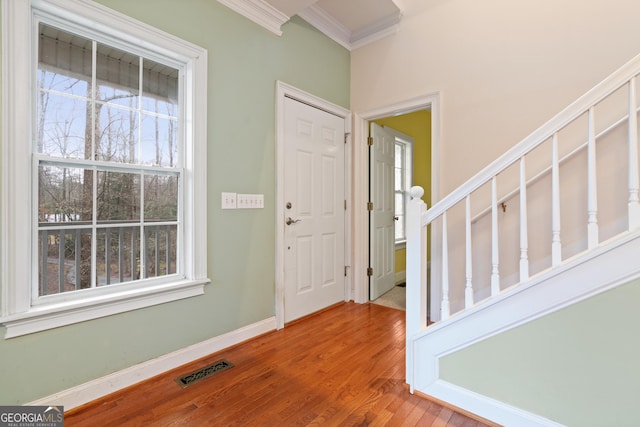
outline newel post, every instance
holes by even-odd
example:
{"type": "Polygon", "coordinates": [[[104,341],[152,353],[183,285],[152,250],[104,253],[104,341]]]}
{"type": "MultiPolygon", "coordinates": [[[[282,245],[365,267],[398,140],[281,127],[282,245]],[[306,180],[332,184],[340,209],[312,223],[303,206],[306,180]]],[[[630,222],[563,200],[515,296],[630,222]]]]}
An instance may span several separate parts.
{"type": "Polygon", "coordinates": [[[411,198],[408,202],[406,217],[406,381],[410,387],[410,391],[413,392],[414,383],[413,374],[413,337],[426,327],[427,305],[427,237],[426,224],[423,224],[423,216],[426,211],[426,205],[421,198],[424,194],[423,188],[415,186],[410,189],[411,198]]]}

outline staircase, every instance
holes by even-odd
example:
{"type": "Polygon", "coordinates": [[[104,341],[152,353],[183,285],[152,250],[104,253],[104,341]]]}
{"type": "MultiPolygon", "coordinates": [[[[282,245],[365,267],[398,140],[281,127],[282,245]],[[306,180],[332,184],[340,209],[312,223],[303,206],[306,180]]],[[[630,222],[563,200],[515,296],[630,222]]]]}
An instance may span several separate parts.
{"type": "Polygon", "coordinates": [[[506,426],[561,426],[556,420],[453,384],[441,376],[441,361],[447,356],[627,283],[640,277],[640,227],[637,77],[640,73],[639,55],[615,72],[461,186],[428,209],[422,200],[423,190],[419,187],[412,188],[407,214],[407,311],[406,378],[412,392],[423,393],[506,426]],[[428,304],[431,309],[430,318],[436,322],[427,327],[428,304]],[[431,246],[431,261],[427,262],[427,244],[431,246]]]}

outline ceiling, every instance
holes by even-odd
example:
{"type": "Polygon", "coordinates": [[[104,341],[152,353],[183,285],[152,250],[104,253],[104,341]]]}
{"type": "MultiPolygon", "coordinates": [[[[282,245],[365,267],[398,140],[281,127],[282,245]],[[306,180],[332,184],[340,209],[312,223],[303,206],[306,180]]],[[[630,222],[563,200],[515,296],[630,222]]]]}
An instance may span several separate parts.
{"type": "Polygon", "coordinates": [[[395,32],[402,14],[399,4],[402,0],[217,0],[232,9],[277,34],[282,34],[281,26],[296,14],[325,34],[348,49],[352,50],[395,32]]]}

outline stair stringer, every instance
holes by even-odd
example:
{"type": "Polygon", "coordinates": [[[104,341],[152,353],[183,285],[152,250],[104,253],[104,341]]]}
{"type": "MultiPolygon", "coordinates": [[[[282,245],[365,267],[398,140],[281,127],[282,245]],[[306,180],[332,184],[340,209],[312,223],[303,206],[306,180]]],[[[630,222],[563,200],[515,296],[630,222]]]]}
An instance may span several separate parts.
{"type": "Polygon", "coordinates": [[[563,426],[556,422],[458,386],[439,378],[439,364],[442,357],[463,349],[483,340],[507,331],[621,285],[640,277],[640,266],[637,261],[637,255],[640,251],[640,232],[635,232],[612,240],[585,254],[566,261],[560,266],[534,277],[528,281],[505,290],[499,295],[478,304],[474,307],[436,324],[415,335],[411,342],[414,377],[409,381],[414,391],[431,396],[465,410],[506,426],[530,427],[539,426],[563,426]]]}

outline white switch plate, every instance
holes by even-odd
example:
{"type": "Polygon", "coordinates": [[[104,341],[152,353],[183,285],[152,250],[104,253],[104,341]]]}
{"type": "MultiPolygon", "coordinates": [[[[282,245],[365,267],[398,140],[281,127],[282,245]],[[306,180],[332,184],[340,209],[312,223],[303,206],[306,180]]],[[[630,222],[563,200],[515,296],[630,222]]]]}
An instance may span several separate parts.
{"type": "Polygon", "coordinates": [[[237,209],[259,209],[264,208],[264,194],[237,194],[237,209]]]}
{"type": "Polygon", "coordinates": [[[221,205],[222,209],[236,209],[237,201],[237,197],[236,193],[222,192],[221,195],[221,205]]]}

